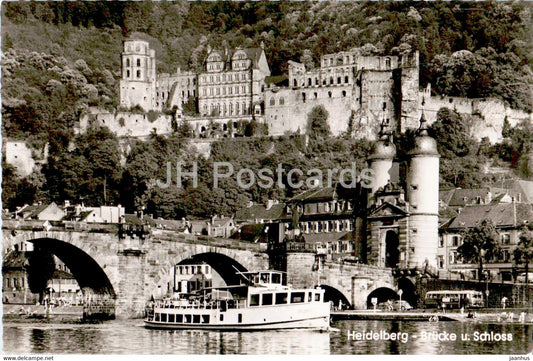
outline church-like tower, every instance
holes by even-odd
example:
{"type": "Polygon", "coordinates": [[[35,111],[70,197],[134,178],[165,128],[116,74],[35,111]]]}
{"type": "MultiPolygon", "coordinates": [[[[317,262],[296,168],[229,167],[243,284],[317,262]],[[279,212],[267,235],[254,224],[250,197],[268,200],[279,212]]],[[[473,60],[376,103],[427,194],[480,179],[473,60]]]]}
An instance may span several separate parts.
{"type": "Polygon", "coordinates": [[[156,71],[155,50],[150,49],[148,41],[134,39],[127,39],[124,43],[124,50],[122,54],[122,76],[120,82],[120,106],[128,108],[139,105],[146,111],[155,109],[156,77],[156,71]]]}
{"type": "Polygon", "coordinates": [[[439,155],[436,141],[427,134],[427,123],[422,111],[419,129],[415,138],[415,146],[409,154],[409,164],[406,182],[406,199],[409,205],[409,227],[407,268],[423,268],[427,265],[435,267],[437,260],[438,237],[439,185],[439,155]]]}

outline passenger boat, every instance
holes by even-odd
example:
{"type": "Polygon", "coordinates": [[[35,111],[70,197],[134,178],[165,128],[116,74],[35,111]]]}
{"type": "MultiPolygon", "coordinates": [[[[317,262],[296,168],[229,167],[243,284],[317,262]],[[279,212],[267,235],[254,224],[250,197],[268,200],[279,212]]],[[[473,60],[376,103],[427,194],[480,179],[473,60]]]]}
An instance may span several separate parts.
{"type": "Polygon", "coordinates": [[[247,272],[241,273],[246,282],[240,285],[217,288],[205,289],[196,297],[182,298],[176,297],[156,302],[148,313],[145,322],[145,327],[159,329],[196,329],[219,330],[264,330],[302,328],[324,330],[329,330],[330,318],[330,304],[324,300],[324,290],[320,288],[308,289],[293,289],[286,284],[286,273],[279,271],[267,270],[269,271],[247,272]]]}

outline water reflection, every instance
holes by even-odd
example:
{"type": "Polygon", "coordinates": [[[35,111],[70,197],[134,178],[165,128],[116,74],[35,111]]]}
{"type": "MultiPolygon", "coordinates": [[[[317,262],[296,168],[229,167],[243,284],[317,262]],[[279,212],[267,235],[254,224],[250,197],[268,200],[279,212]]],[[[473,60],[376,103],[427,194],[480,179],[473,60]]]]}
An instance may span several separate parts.
{"type": "Polygon", "coordinates": [[[525,354],[533,350],[532,334],[533,329],[532,325],[510,324],[485,324],[450,322],[430,323],[426,322],[378,321],[338,321],[332,325],[339,330],[326,333],[302,330],[251,332],[223,332],[192,330],[146,330],[140,321],[111,321],[101,324],[93,325],[49,323],[4,323],[3,341],[5,353],[44,353],[67,354],[71,353],[92,354],[311,354],[315,355],[334,354],[432,354],[525,354]],[[408,340],[397,339],[381,340],[356,340],[348,338],[349,332],[372,332],[379,334],[380,330],[389,334],[408,334],[408,340]],[[476,340],[474,336],[485,332],[501,335],[511,334],[512,341],[476,340]],[[431,335],[457,334],[455,341],[422,336],[424,332],[431,335]]]}

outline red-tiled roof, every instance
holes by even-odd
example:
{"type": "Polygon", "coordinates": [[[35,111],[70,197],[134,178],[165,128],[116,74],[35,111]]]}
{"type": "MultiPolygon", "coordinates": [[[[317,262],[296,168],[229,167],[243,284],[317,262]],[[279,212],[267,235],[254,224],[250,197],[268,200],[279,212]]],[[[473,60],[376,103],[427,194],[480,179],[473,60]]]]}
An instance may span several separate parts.
{"type": "Polygon", "coordinates": [[[260,204],[255,205],[240,209],[236,212],[235,217],[236,220],[241,221],[265,220],[275,220],[281,218],[283,214],[284,210],[284,204],[273,204],[268,210],[264,205],[260,204]]]}
{"type": "Polygon", "coordinates": [[[533,222],[533,205],[530,204],[509,203],[505,204],[497,204],[474,206],[468,206],[462,209],[459,215],[451,222],[447,228],[461,229],[467,227],[472,227],[482,220],[487,219],[492,221],[496,227],[520,227],[527,222],[533,222]]]}

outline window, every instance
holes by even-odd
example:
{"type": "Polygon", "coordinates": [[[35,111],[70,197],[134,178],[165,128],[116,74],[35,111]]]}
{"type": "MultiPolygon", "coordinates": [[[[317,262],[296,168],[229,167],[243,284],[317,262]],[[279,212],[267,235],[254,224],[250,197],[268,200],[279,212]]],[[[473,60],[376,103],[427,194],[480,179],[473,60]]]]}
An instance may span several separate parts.
{"type": "Polygon", "coordinates": [[[220,314],[219,320],[222,321],[224,320],[224,314],[220,314]]]}
{"type": "Polygon", "coordinates": [[[163,313],[162,315],[161,313],[161,322],[167,322],[167,314],[163,313]]]}
{"type": "Polygon", "coordinates": [[[238,315],[238,323],[242,323],[243,319],[242,315],[240,312],[238,315]]]}
{"type": "Polygon", "coordinates": [[[200,323],[200,315],[193,315],[193,323],[200,323]]]}
{"type": "Polygon", "coordinates": [[[130,75],[130,71],[128,69],[126,72],[126,75],[129,79],[130,75]]]}
{"type": "Polygon", "coordinates": [[[453,236],[452,239],[452,246],[455,247],[459,246],[460,236],[453,236]]]}
{"type": "Polygon", "coordinates": [[[259,294],[252,294],[250,297],[250,306],[258,306],[259,304],[259,294]]]}
{"type": "Polygon", "coordinates": [[[188,315],[184,315],[184,323],[191,323],[192,319],[191,315],[190,314],[188,315]]]}
{"type": "Polygon", "coordinates": [[[320,293],[315,293],[315,298],[314,296],[315,302],[319,302],[321,298],[321,297],[320,293]]]}
{"type": "Polygon", "coordinates": [[[270,100],[270,105],[273,106],[275,105],[275,99],[273,96],[270,100]]]}
{"type": "Polygon", "coordinates": [[[137,66],[141,66],[141,60],[139,59],[137,59],[137,66]]]}
{"type": "Polygon", "coordinates": [[[273,295],[271,294],[262,294],[262,305],[272,305],[273,303],[273,295]]]}
{"type": "Polygon", "coordinates": [[[271,282],[275,284],[281,284],[281,275],[278,273],[274,273],[273,272],[271,280],[272,278],[272,281],[271,282]]]}
{"type": "Polygon", "coordinates": [[[292,294],[291,292],[290,303],[301,303],[305,302],[305,293],[303,292],[293,292],[292,294]]]}
{"type": "Polygon", "coordinates": [[[283,293],[277,293],[275,297],[275,304],[287,304],[288,296],[289,295],[285,292],[283,293]]]}
{"type": "Polygon", "coordinates": [[[510,244],[510,234],[502,234],[501,237],[502,244],[510,244]]]}
{"type": "Polygon", "coordinates": [[[128,57],[126,60],[126,66],[128,66],[129,68],[130,64],[130,60],[128,57]]]}
{"type": "Polygon", "coordinates": [[[139,70],[138,69],[136,75],[137,73],[137,78],[140,78],[141,76],[141,71],[139,70]]]}
{"type": "Polygon", "coordinates": [[[210,315],[202,315],[202,323],[209,323],[210,321],[210,315]]]}
{"type": "Polygon", "coordinates": [[[284,99],[282,96],[279,100],[279,104],[282,105],[284,105],[284,99]]]}

